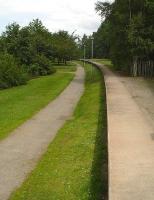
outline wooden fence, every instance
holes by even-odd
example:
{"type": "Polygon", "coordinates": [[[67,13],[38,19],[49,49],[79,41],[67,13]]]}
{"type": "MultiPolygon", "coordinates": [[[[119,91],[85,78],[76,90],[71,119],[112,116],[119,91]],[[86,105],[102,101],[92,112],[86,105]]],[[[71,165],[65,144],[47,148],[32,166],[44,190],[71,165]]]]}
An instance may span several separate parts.
{"type": "Polygon", "coordinates": [[[154,77],[154,61],[149,61],[151,60],[147,61],[141,60],[136,60],[133,65],[131,71],[132,76],[140,76],[150,78],[154,77]]]}

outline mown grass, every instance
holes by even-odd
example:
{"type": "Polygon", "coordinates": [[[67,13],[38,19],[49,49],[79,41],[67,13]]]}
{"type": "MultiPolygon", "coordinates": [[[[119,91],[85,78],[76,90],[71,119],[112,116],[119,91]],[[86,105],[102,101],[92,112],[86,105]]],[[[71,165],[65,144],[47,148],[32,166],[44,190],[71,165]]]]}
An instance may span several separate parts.
{"type": "Polygon", "coordinates": [[[67,65],[60,64],[54,65],[54,67],[57,71],[62,72],[75,72],[76,71],[76,67],[77,67],[75,63],[71,62],[68,62],[67,65]]]}
{"type": "Polygon", "coordinates": [[[85,68],[86,74],[85,91],[75,111],[72,119],[67,122],[57,135],[54,141],[49,146],[47,151],[43,157],[42,157],[37,166],[20,188],[11,195],[10,200],[98,200],[107,199],[107,190],[108,186],[107,181],[107,148],[106,115],[105,92],[102,76],[99,70],[87,64],[85,68]]]}
{"type": "Polygon", "coordinates": [[[58,72],[50,76],[41,77],[39,78],[30,80],[27,85],[15,87],[10,89],[2,90],[0,90],[0,139],[2,139],[6,137],[12,131],[37,112],[46,105],[52,100],[57,97],[68,84],[73,79],[74,75],[69,73],[59,73],[59,70],[58,72]]]}
{"type": "Polygon", "coordinates": [[[111,61],[112,60],[106,59],[93,59],[93,61],[104,64],[106,66],[113,70],[115,70],[114,67],[114,66],[111,61]]]}

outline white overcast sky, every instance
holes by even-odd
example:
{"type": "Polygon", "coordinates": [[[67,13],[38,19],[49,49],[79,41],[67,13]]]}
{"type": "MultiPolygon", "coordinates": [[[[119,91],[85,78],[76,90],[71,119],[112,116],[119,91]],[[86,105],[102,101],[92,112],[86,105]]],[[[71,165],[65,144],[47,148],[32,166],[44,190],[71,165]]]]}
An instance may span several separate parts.
{"type": "Polygon", "coordinates": [[[77,29],[76,34],[83,35],[84,33],[88,34],[88,35],[97,30],[99,26],[101,21],[100,17],[96,14],[95,9],[95,4],[98,0],[0,0],[0,32],[4,31],[6,25],[15,21],[22,26],[27,25],[32,19],[39,18],[48,29],[53,32],[60,30],[66,30],[70,32],[70,33],[77,29]]]}

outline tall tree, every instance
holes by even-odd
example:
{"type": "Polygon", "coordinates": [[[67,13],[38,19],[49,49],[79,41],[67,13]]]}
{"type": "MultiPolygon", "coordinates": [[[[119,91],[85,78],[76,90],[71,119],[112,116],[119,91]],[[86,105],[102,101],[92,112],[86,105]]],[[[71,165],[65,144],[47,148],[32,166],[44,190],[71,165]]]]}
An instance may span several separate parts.
{"type": "Polygon", "coordinates": [[[142,58],[144,57],[154,59],[153,53],[154,51],[154,26],[153,22],[154,10],[154,2],[151,0],[116,0],[112,3],[105,2],[99,1],[96,5],[96,10],[102,17],[102,24],[108,23],[109,25],[108,34],[109,32],[109,38],[107,35],[106,40],[110,40],[110,55],[113,62],[117,68],[129,71],[133,61],[137,57],[142,58]]]}
{"type": "Polygon", "coordinates": [[[74,35],[69,35],[67,31],[60,31],[58,32],[53,34],[53,43],[55,55],[54,55],[58,60],[58,62],[65,62],[66,65],[66,61],[70,60],[74,58],[78,55],[78,48],[77,44],[75,40],[76,40],[76,37],[72,36],[74,35]]]}

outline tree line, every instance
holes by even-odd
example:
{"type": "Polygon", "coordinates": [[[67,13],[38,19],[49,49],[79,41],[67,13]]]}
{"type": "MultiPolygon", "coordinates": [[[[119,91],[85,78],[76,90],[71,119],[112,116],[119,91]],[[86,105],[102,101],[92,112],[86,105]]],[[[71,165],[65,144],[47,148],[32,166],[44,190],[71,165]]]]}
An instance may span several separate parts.
{"type": "MultiPolygon", "coordinates": [[[[110,58],[117,69],[126,71],[130,73],[132,69],[136,64],[143,63],[147,63],[146,67],[149,66],[150,61],[152,64],[154,60],[154,0],[116,0],[112,3],[105,1],[98,1],[95,8],[97,13],[102,17],[102,22],[99,28],[96,33],[93,33],[94,41],[94,56],[97,58],[110,58]]],[[[151,72],[154,76],[154,68],[152,67],[153,63],[151,66],[151,72]]],[[[87,37],[87,38],[85,43],[89,41],[91,36],[87,37]]],[[[145,71],[145,66],[140,66],[143,70],[145,71]]]]}
{"type": "Polygon", "coordinates": [[[77,38],[74,34],[70,34],[66,31],[60,31],[55,33],[51,33],[42,23],[38,18],[29,23],[29,25],[24,27],[20,27],[20,25],[16,23],[9,24],[6,28],[6,30],[1,34],[0,39],[0,88],[8,88],[14,86],[20,85],[21,84],[25,84],[29,78],[38,76],[51,74],[55,72],[53,65],[54,62],[61,63],[65,63],[69,60],[78,58],[80,56],[80,52],[78,43],[76,42],[77,38]]]}

